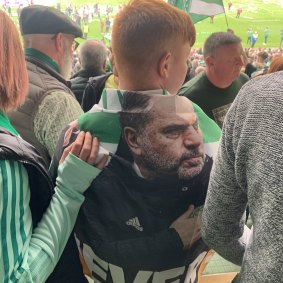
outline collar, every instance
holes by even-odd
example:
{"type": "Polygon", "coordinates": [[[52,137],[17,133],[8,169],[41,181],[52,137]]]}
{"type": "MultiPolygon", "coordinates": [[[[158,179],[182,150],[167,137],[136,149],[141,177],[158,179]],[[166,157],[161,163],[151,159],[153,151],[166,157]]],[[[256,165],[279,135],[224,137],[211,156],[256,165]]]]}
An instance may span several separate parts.
{"type": "Polygon", "coordinates": [[[25,55],[33,58],[37,59],[43,63],[47,65],[60,74],[60,71],[58,65],[52,58],[47,55],[43,53],[38,50],[31,48],[25,48],[25,55]]]}
{"type": "Polygon", "coordinates": [[[136,163],[135,161],[133,164],[133,169],[137,175],[141,178],[144,178],[140,170],[140,169],[136,163]]]}
{"type": "Polygon", "coordinates": [[[0,126],[4,128],[12,133],[16,135],[20,135],[19,134],[16,130],[11,124],[7,116],[1,111],[0,112],[0,126]]]}
{"type": "MultiPolygon", "coordinates": [[[[123,99],[123,94],[127,91],[125,90],[109,89],[107,88],[103,90],[100,101],[98,105],[102,110],[103,112],[116,113],[121,110],[121,106],[123,99]]],[[[149,94],[155,94],[170,95],[168,91],[163,89],[159,89],[157,90],[139,91],[135,91],[140,93],[149,94]]]]}
{"type": "Polygon", "coordinates": [[[107,73],[95,70],[82,69],[80,70],[70,78],[73,79],[77,77],[87,78],[100,76],[105,74],[107,73]]]}

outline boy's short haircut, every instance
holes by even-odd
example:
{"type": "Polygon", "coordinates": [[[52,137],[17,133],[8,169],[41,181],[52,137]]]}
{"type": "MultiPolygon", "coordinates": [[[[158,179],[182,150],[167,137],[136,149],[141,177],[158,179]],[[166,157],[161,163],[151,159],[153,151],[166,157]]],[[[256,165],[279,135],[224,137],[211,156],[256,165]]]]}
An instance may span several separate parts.
{"type": "Polygon", "coordinates": [[[160,60],[162,56],[168,52],[174,53],[177,47],[187,42],[192,46],[195,42],[195,38],[196,34],[194,26],[189,15],[183,11],[169,4],[162,0],[130,0],[128,4],[116,15],[113,26],[111,43],[115,57],[115,59],[118,69],[118,73],[120,67],[132,71],[136,70],[145,71],[150,68],[154,62],[160,60]]]}

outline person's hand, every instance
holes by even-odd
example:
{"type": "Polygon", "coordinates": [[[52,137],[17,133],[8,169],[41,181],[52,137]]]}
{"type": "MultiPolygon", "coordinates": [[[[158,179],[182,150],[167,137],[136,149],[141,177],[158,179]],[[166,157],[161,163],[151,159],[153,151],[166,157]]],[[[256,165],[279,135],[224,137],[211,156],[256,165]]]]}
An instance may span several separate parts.
{"type": "Polygon", "coordinates": [[[193,244],[201,238],[201,214],[199,214],[196,218],[192,218],[192,214],[194,210],[194,206],[190,205],[187,211],[173,222],[170,227],[175,229],[179,235],[183,243],[183,250],[187,250],[191,248],[193,244]]]}
{"type": "Polygon", "coordinates": [[[72,135],[72,132],[79,131],[78,124],[78,120],[76,120],[69,123],[68,128],[65,133],[64,138],[63,144],[64,148],[66,146],[70,143],[70,139],[72,135]]]}
{"type": "Polygon", "coordinates": [[[77,137],[75,141],[65,149],[60,160],[61,164],[65,159],[68,154],[71,153],[82,160],[92,165],[95,165],[98,169],[102,169],[105,165],[108,159],[108,156],[106,155],[96,164],[95,164],[99,148],[99,142],[97,138],[96,137],[92,138],[91,134],[89,132],[85,133],[86,132],[80,132],[77,137]]]}

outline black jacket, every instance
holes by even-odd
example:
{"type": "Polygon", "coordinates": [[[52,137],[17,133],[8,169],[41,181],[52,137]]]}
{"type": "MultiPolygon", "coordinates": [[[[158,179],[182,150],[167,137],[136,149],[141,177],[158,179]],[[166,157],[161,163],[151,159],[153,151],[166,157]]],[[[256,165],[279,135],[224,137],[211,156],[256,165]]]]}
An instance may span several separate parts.
{"type": "Polygon", "coordinates": [[[100,100],[102,92],[105,87],[105,84],[107,80],[112,73],[110,72],[99,76],[90,78],[85,88],[82,100],[81,106],[84,112],[86,112],[90,110],[93,106],[93,105],[97,104],[100,100]]]}
{"type": "MultiPolygon", "coordinates": [[[[16,136],[5,129],[0,127],[0,160],[15,160],[22,163],[26,168],[29,178],[29,183],[31,192],[30,205],[33,223],[34,228],[35,227],[48,207],[54,192],[53,184],[50,176],[48,172],[45,168],[45,165],[43,160],[34,147],[22,139],[16,136]]],[[[59,262],[56,266],[54,271],[47,280],[46,283],[83,283],[87,282],[83,275],[79,259],[78,252],[74,237],[70,237],[59,262]],[[63,265],[69,265],[72,264],[73,268],[66,273],[61,271],[63,265]]]]}
{"type": "Polygon", "coordinates": [[[110,163],[93,182],[90,188],[86,193],[85,201],[81,208],[75,228],[75,233],[85,259],[89,260],[88,265],[94,277],[101,282],[111,283],[116,282],[133,283],[139,274],[151,274],[144,282],[168,282],[164,280],[153,281],[153,277],[167,272],[167,280],[172,275],[176,282],[184,282],[189,264],[193,262],[197,257],[206,253],[207,247],[201,240],[188,252],[183,250],[183,244],[177,232],[169,227],[174,221],[188,209],[189,205],[193,204],[197,207],[203,205],[205,200],[212,163],[212,158],[206,157],[205,166],[201,173],[190,181],[180,181],[158,183],[146,180],[137,176],[130,163],[119,157],[113,156],[110,163]],[[98,272],[95,266],[103,266],[103,273],[98,272]],[[119,272],[124,275],[124,281],[118,276],[119,272]]]}
{"type": "Polygon", "coordinates": [[[82,69],[72,76],[70,80],[71,84],[71,89],[74,94],[76,98],[80,105],[82,102],[82,101],[84,90],[89,80],[89,78],[98,76],[103,75],[103,72],[98,72],[95,70],[88,70],[82,69]]]}
{"type": "Polygon", "coordinates": [[[46,171],[44,162],[40,155],[37,152],[34,147],[22,139],[11,133],[5,129],[0,127],[0,160],[13,160],[18,161],[24,165],[27,170],[29,178],[29,182],[31,193],[30,206],[32,214],[33,222],[34,227],[38,223],[49,204],[51,199],[54,192],[52,182],[48,172],[46,171]]]}

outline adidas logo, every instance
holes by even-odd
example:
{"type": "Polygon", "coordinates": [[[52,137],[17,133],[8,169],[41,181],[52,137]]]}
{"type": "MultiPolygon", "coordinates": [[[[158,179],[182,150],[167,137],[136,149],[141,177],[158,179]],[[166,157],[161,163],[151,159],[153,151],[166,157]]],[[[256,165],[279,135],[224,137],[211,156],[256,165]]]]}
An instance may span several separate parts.
{"type": "Polygon", "coordinates": [[[125,223],[127,224],[125,225],[132,226],[138,230],[141,231],[143,231],[143,228],[140,224],[138,217],[134,217],[134,218],[130,219],[125,223]]]}

